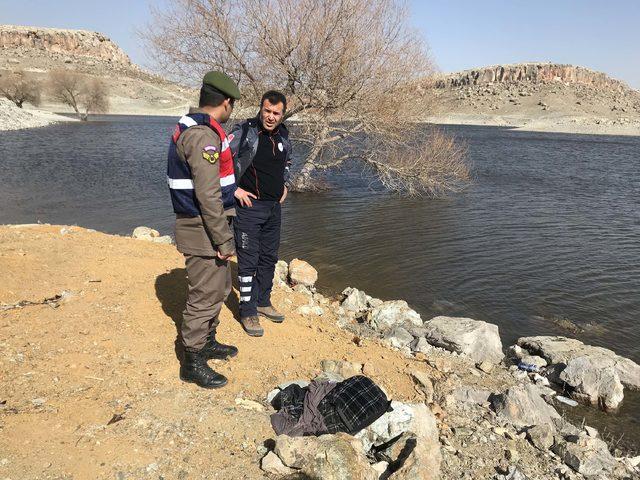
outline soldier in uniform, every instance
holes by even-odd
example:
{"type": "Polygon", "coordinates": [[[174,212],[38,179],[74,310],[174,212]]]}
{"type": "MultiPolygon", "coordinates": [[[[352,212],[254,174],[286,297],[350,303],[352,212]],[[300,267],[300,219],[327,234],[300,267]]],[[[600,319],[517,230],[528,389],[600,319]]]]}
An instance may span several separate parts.
{"type": "Polygon", "coordinates": [[[221,125],[229,119],[235,102],[241,95],[235,82],[223,73],[214,71],[205,74],[200,92],[199,108],[193,108],[180,119],[171,139],[168,157],[168,183],[176,219],[175,234],[177,249],[184,255],[188,280],[188,295],[180,331],[184,348],[184,358],[180,370],[180,377],[183,381],[195,383],[204,388],[218,388],[227,384],[227,379],[210,368],[206,362],[210,359],[226,359],[237,354],[237,348],[217,341],[216,330],[222,305],[232,288],[229,260],[235,253],[234,238],[230,222],[235,213],[234,192],[236,188],[232,156],[227,137],[221,125]]]}

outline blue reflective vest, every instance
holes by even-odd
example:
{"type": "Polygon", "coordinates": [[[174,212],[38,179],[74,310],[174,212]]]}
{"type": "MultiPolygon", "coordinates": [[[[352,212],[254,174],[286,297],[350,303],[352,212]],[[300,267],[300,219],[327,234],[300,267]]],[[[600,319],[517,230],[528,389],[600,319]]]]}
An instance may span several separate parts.
{"type": "Polygon", "coordinates": [[[195,113],[182,116],[172,136],[168,154],[167,167],[167,181],[170,190],[174,213],[194,217],[202,214],[196,197],[191,169],[188,163],[181,159],[177,151],[177,143],[179,138],[188,128],[198,125],[205,125],[211,128],[221,139],[221,148],[219,160],[221,192],[224,210],[235,207],[234,193],[236,188],[235,177],[233,171],[233,159],[226,134],[220,125],[208,115],[203,113],[195,113]]]}

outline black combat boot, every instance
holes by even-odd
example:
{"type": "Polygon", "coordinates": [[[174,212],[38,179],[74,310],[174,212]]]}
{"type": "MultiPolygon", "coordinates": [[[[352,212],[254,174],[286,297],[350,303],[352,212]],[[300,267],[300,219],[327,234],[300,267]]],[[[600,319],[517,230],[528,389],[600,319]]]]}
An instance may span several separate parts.
{"type": "Polygon", "coordinates": [[[223,360],[237,355],[238,351],[237,347],[220,343],[216,339],[216,333],[214,329],[209,335],[206,343],[201,352],[205,359],[221,359],[223,360]]]}
{"type": "Polygon", "coordinates": [[[184,360],[180,369],[180,377],[183,381],[197,384],[199,387],[210,389],[222,387],[227,384],[227,378],[211,369],[206,362],[206,358],[202,355],[202,351],[185,350],[184,355],[184,360]]]}

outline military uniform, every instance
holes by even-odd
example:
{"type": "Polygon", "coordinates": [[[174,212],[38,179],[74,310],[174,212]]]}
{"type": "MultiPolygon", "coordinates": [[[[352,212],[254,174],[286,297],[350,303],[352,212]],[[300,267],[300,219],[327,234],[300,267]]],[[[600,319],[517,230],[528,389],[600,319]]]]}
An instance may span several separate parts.
{"type": "MultiPolygon", "coordinates": [[[[215,153],[214,148],[219,152],[221,148],[221,140],[210,127],[202,125],[196,125],[186,130],[179,138],[177,144],[177,153],[188,164],[192,173],[194,190],[202,215],[193,217],[183,214],[176,214],[175,235],[177,248],[185,257],[189,292],[181,329],[183,344],[186,348],[201,349],[204,345],[209,334],[217,328],[219,322],[218,317],[223,303],[231,290],[231,272],[227,261],[219,260],[216,255],[218,251],[224,255],[234,253],[234,235],[230,226],[231,220],[235,213],[234,208],[224,209],[221,196],[220,177],[220,169],[216,160],[213,164],[208,158],[207,148],[215,153]]],[[[191,108],[189,114],[204,113],[199,108],[191,108]]]]}
{"type": "Polygon", "coordinates": [[[209,111],[224,122],[233,108],[233,100],[241,97],[235,82],[220,72],[209,72],[204,78],[201,93],[201,103],[209,107],[191,109],[180,119],[171,139],[167,165],[167,180],[176,217],[175,234],[177,249],[184,255],[188,282],[188,296],[180,330],[185,353],[180,372],[181,379],[206,388],[217,388],[227,383],[226,378],[210,368],[206,362],[212,358],[224,359],[237,354],[237,348],[219,343],[216,339],[216,331],[222,306],[232,287],[229,260],[220,258],[232,255],[235,250],[231,221],[235,213],[234,193],[236,188],[232,154],[225,131],[209,111]]]}

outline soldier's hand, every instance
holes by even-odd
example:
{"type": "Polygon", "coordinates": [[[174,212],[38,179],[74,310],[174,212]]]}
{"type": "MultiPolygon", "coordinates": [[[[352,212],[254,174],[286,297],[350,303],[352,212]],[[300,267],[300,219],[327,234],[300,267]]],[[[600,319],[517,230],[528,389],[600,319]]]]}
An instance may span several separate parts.
{"type": "Polygon", "coordinates": [[[225,261],[230,259],[236,253],[234,252],[233,252],[229,254],[221,254],[220,250],[219,252],[218,250],[216,254],[218,259],[225,261]]]}
{"type": "Polygon", "coordinates": [[[251,198],[256,199],[258,198],[252,193],[248,192],[241,188],[237,188],[234,194],[235,198],[240,202],[241,206],[246,207],[252,207],[252,203],[251,198]]]}
{"type": "Polygon", "coordinates": [[[282,204],[285,200],[287,196],[288,192],[288,191],[287,187],[285,185],[281,199],[278,202],[282,204]]]}

